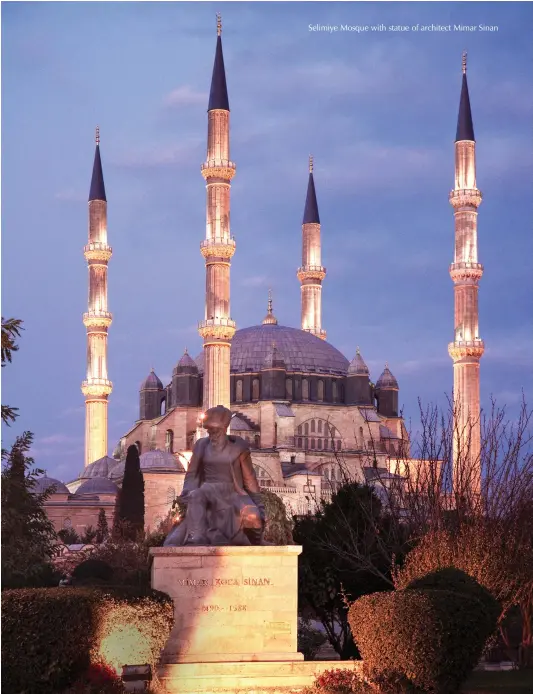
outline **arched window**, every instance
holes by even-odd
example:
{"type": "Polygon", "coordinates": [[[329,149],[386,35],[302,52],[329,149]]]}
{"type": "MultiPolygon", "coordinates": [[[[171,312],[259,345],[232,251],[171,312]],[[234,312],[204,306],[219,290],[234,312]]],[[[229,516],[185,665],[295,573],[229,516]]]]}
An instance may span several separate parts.
{"type": "Polygon", "coordinates": [[[291,378],[287,378],[286,381],[286,395],[287,399],[292,400],[293,396],[293,382],[291,378]]]}
{"type": "Polygon", "coordinates": [[[317,425],[317,432],[321,434],[322,432],[322,420],[318,420],[317,425]]]}
{"type": "Polygon", "coordinates": [[[327,421],[319,418],[315,418],[303,423],[298,426],[298,436],[296,440],[298,449],[311,450],[341,450],[342,444],[342,440],[339,431],[327,421]]]}
{"type": "Polygon", "coordinates": [[[337,468],[337,464],[332,462],[321,466],[320,470],[322,477],[322,487],[324,491],[331,492],[336,492],[342,487],[342,476],[340,472],[337,468]]]}
{"type": "Polygon", "coordinates": [[[303,379],[302,382],[302,399],[304,400],[308,400],[309,398],[309,383],[307,379],[303,379]]]}
{"type": "Polygon", "coordinates": [[[318,445],[317,446],[319,450],[322,450],[322,439],[318,439],[317,442],[318,445]]]}
{"type": "Polygon", "coordinates": [[[135,444],[138,450],[139,455],[141,455],[142,451],[141,441],[135,441],[135,444]]]}
{"type": "Polygon", "coordinates": [[[164,397],[161,399],[160,406],[160,416],[164,415],[166,412],[166,397],[164,397]]]}
{"type": "Polygon", "coordinates": [[[300,434],[302,434],[302,425],[299,425],[297,429],[297,433],[300,434]]]}
{"type": "Polygon", "coordinates": [[[309,434],[309,423],[306,422],[304,426],[304,432],[306,436],[309,434]]]}
{"type": "Polygon", "coordinates": [[[334,380],[332,383],[332,399],[334,403],[338,401],[338,396],[337,381],[334,380]]]}
{"type": "Polygon", "coordinates": [[[254,437],[254,444],[255,448],[259,449],[260,447],[260,435],[258,434],[257,433],[254,437]]]}
{"type": "Polygon", "coordinates": [[[238,379],[236,382],[236,401],[238,402],[242,402],[243,396],[243,383],[242,379],[238,379]]]}
{"type": "Polygon", "coordinates": [[[274,486],[274,482],[269,473],[262,467],[258,465],[254,464],[253,467],[260,487],[269,487],[274,486]]]}
{"type": "Polygon", "coordinates": [[[72,523],[71,519],[67,517],[67,518],[64,519],[63,524],[63,528],[65,529],[72,528],[72,523]]]}
{"type": "Polygon", "coordinates": [[[259,400],[260,395],[259,390],[260,392],[260,383],[258,378],[254,378],[252,382],[252,400],[259,400]]]}
{"type": "Polygon", "coordinates": [[[316,424],[315,420],[311,420],[311,431],[313,434],[316,430],[316,424]]]}
{"type": "Polygon", "coordinates": [[[166,431],[165,438],[165,448],[166,452],[170,453],[174,453],[173,446],[174,434],[172,430],[170,429],[166,431]]]}
{"type": "Polygon", "coordinates": [[[318,401],[323,401],[324,399],[324,381],[319,379],[318,384],[317,391],[317,395],[318,401]]]}
{"type": "Polygon", "coordinates": [[[173,487],[168,487],[167,492],[167,502],[170,506],[172,504],[174,500],[176,495],[175,490],[173,487]]]}

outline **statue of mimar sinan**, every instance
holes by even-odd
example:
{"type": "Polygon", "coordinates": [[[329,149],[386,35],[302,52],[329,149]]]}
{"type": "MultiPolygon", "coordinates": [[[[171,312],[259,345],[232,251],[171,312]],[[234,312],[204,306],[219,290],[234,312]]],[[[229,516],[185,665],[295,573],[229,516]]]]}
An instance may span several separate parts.
{"type": "Polygon", "coordinates": [[[191,460],[185,476],[183,491],[178,499],[186,505],[186,518],[170,532],[165,541],[165,546],[200,545],[258,545],[263,543],[262,539],[265,522],[265,510],[259,494],[260,490],[253,467],[248,444],[242,438],[227,435],[232,413],[222,405],[207,410],[203,424],[208,433],[208,438],[201,438],[196,442],[191,460]]]}

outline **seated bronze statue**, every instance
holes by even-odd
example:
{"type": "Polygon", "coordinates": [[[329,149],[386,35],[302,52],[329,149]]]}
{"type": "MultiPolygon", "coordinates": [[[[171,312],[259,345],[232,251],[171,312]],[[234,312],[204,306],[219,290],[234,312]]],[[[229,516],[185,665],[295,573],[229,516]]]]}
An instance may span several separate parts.
{"type": "Polygon", "coordinates": [[[165,546],[205,545],[262,545],[265,520],[265,510],[261,500],[259,487],[252,463],[249,447],[245,440],[237,436],[228,436],[227,432],[232,414],[226,407],[218,406],[207,410],[203,424],[209,436],[196,442],[184,482],[184,487],[179,499],[186,507],[186,516],[169,534],[164,542],[165,546]]]}

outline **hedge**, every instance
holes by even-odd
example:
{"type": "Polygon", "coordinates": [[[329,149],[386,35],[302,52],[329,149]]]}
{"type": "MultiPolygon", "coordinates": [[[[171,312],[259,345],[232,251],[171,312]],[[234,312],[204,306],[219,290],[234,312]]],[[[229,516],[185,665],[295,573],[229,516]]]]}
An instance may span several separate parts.
{"type": "Polygon", "coordinates": [[[499,609],[495,600],[486,603],[459,592],[429,588],[424,590],[410,589],[364,596],[353,603],[349,611],[349,621],[354,638],[361,652],[368,676],[381,687],[382,691],[405,692],[431,692],[435,694],[452,694],[458,691],[480,658],[485,643],[495,627],[499,609]]]}
{"type": "Polygon", "coordinates": [[[62,588],[6,590],[2,592],[2,684],[10,694],[56,694],[71,685],[88,671],[89,667],[96,664],[111,667],[118,673],[124,664],[156,663],[173,624],[173,602],[165,593],[119,588],[62,588]]]}
{"type": "Polygon", "coordinates": [[[461,570],[451,566],[442,569],[438,569],[412,581],[405,586],[405,589],[420,589],[418,590],[433,589],[450,590],[478,599],[487,606],[493,605],[495,601],[490,592],[473,578],[461,570]]]}

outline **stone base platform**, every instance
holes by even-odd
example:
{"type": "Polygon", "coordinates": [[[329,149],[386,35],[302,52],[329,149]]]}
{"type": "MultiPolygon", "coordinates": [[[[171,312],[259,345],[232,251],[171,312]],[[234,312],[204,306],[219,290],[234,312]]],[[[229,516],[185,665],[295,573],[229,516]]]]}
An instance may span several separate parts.
{"type": "Polygon", "coordinates": [[[335,669],[344,669],[359,673],[362,669],[362,661],[314,661],[268,662],[183,663],[161,666],[158,671],[159,679],[167,694],[290,694],[301,692],[304,688],[313,684],[315,677],[326,670],[335,669]]]}

